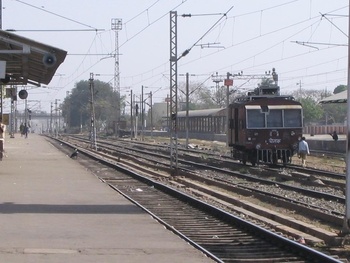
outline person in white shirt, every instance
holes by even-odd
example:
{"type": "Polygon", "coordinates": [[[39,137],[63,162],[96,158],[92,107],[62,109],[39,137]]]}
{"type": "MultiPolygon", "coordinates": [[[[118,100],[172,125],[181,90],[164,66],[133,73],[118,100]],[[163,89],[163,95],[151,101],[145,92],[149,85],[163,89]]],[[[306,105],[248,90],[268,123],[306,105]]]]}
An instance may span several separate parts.
{"type": "Polygon", "coordinates": [[[309,147],[307,142],[305,141],[305,137],[302,137],[299,143],[298,148],[298,154],[302,161],[302,166],[305,167],[306,165],[306,159],[307,155],[310,155],[309,147]]]}

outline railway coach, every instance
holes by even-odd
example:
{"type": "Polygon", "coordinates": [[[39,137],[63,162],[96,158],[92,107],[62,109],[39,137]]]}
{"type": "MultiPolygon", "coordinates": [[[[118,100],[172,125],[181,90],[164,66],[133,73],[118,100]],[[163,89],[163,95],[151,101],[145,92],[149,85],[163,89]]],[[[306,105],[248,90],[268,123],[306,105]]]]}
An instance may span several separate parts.
{"type": "Polygon", "coordinates": [[[229,105],[228,115],[229,119],[228,135],[228,145],[231,147],[232,157],[241,161],[245,164],[249,161],[253,166],[259,163],[263,163],[276,164],[281,161],[284,164],[291,162],[291,157],[296,153],[299,140],[302,135],[303,121],[303,112],[301,104],[295,100],[292,96],[284,96],[280,95],[280,88],[277,84],[277,80],[263,82],[254,91],[235,99],[233,103],[229,105]]]}

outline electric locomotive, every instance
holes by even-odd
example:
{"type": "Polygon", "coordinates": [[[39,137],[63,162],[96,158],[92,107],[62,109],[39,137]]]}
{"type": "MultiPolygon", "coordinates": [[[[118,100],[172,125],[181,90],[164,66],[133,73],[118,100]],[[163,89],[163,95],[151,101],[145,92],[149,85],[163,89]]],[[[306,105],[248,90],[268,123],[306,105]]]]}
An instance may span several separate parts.
{"type": "Polygon", "coordinates": [[[228,114],[228,144],[231,148],[232,157],[241,161],[245,164],[249,161],[253,166],[259,163],[276,164],[280,162],[286,164],[291,162],[291,157],[296,153],[297,149],[298,143],[302,135],[303,119],[302,120],[303,112],[301,104],[295,100],[292,96],[284,96],[280,95],[280,88],[277,83],[278,78],[276,73],[273,69],[272,75],[274,80],[268,79],[263,82],[253,91],[244,96],[236,98],[234,102],[229,105],[228,114]]]}

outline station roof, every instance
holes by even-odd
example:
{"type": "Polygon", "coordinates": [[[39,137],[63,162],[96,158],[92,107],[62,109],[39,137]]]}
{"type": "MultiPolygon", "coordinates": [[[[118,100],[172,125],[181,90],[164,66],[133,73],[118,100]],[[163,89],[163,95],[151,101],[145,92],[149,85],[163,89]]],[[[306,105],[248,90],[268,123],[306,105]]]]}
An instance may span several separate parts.
{"type": "Polygon", "coordinates": [[[332,95],[321,100],[320,101],[319,103],[323,104],[334,103],[347,103],[347,90],[340,92],[336,94],[332,95]]]}
{"type": "Polygon", "coordinates": [[[67,52],[52,46],[46,45],[24,37],[6,31],[0,30],[0,61],[6,61],[6,78],[1,80],[3,84],[12,85],[22,85],[31,84],[39,86],[42,84],[49,84],[59,66],[64,60],[67,54],[67,52]]]}

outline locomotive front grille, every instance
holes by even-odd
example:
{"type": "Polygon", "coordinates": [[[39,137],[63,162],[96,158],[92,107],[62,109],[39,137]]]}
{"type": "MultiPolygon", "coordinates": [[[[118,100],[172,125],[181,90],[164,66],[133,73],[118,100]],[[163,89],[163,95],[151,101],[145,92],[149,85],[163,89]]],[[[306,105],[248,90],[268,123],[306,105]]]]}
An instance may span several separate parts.
{"type": "Polygon", "coordinates": [[[258,150],[257,151],[257,163],[269,163],[273,164],[278,163],[278,161],[282,162],[283,163],[289,163],[290,161],[290,157],[291,157],[293,153],[291,150],[287,149],[278,149],[274,150],[268,149],[260,149],[258,150]]]}

